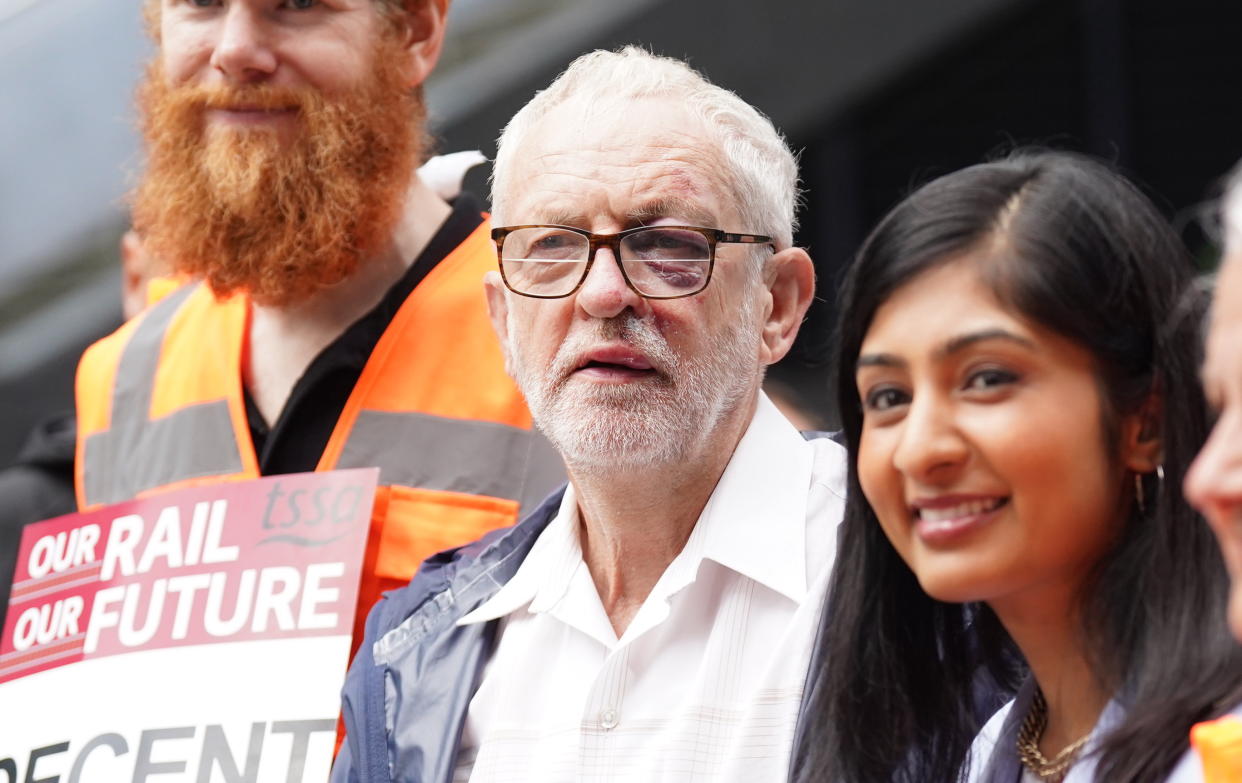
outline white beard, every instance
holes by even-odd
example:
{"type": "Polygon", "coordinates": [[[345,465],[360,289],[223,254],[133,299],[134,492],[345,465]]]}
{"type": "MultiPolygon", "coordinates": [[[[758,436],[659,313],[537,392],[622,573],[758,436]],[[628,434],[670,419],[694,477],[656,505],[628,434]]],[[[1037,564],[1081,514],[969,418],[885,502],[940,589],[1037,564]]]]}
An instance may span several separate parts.
{"type": "Polygon", "coordinates": [[[525,396],[535,422],[569,464],[589,468],[640,468],[671,464],[691,458],[722,421],[741,406],[761,379],[762,368],[758,358],[759,329],[755,321],[756,299],[748,296],[735,320],[726,327],[710,351],[691,357],[678,357],[651,323],[628,312],[616,318],[596,322],[598,329],[582,330],[566,339],[547,368],[534,367],[522,350],[523,341],[510,312],[506,350],[511,372],[525,396]],[[592,384],[570,378],[576,357],[599,343],[620,340],[640,350],[656,371],[640,382],[614,385],[592,384]]]}

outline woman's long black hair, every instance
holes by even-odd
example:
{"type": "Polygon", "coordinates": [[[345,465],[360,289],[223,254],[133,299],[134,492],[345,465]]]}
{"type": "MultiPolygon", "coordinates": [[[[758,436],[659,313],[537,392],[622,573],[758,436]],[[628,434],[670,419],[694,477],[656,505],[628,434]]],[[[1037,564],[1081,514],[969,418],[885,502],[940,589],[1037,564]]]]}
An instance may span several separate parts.
{"type": "Polygon", "coordinates": [[[1113,782],[1163,780],[1186,749],[1191,724],[1220,713],[1242,699],[1242,652],[1224,624],[1229,580],[1210,530],[1180,496],[1182,478],[1207,433],[1206,407],[1197,379],[1200,326],[1181,301],[1193,278],[1192,262],[1166,221],[1134,186],[1100,162],[1065,152],[1021,151],[936,179],[893,208],[867,239],[844,280],[839,301],[835,387],[849,456],[849,492],[829,598],[807,684],[807,705],[792,758],[795,780],[856,783],[951,781],[964,779],[964,762],[981,722],[981,695],[1013,688],[1023,666],[1016,647],[987,605],[943,603],[928,596],[884,535],[860,488],[856,465],[863,417],[855,382],[855,360],[876,311],[894,291],[936,265],[971,254],[995,294],[1017,312],[1091,350],[1099,376],[1105,427],[1115,450],[1117,420],[1158,394],[1164,478],[1144,476],[1144,510],[1135,505],[1114,549],[1098,565],[1083,604],[1084,631],[1096,677],[1127,707],[1126,721],[1103,742],[1096,779],[1113,782]]]}

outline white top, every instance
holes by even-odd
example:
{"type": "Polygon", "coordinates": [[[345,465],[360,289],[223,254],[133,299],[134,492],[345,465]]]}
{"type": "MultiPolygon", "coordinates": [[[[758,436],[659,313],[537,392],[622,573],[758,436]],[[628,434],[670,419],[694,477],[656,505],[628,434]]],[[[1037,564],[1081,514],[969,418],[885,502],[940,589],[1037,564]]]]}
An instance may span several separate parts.
{"type": "MultiPolygon", "coordinates": [[[[1096,752],[1104,734],[1122,724],[1125,714],[1123,708],[1114,700],[1108,703],[1092,731],[1091,736],[1083,750],[1081,760],[1071,767],[1063,783],[1091,783],[1095,782],[1096,752]]],[[[1014,704],[1012,700],[989,719],[972,744],[971,753],[970,783],[977,782],[992,753],[996,752],[998,736],[1007,716],[1014,704]]],[[[1190,747],[1166,779],[1164,783],[1202,783],[1204,779],[1202,765],[1197,752],[1190,747]]],[[[1038,778],[1024,768],[1022,772],[1022,783],[1039,783],[1038,778]]],[[[1242,704],[1229,714],[1242,717],[1242,704]]],[[[1003,752],[1017,752],[1012,748],[1003,752]]]]}
{"type": "MultiPolygon", "coordinates": [[[[1093,783],[1097,758],[1095,754],[1104,735],[1121,723],[1125,713],[1117,702],[1110,701],[1105,707],[1092,731],[1089,739],[1080,752],[1079,759],[1070,767],[1062,783],[1093,783]]],[[[996,747],[1003,724],[1014,706],[1014,701],[1010,700],[995,713],[984,726],[970,748],[970,772],[968,780],[972,783],[979,781],[993,753],[998,752],[996,747]]],[[[1022,783],[1039,783],[1038,777],[1022,767],[1022,783]]],[[[1016,755],[1016,748],[999,748],[999,752],[1016,755]]]]}
{"type": "Polygon", "coordinates": [[[619,640],[614,632],[581,554],[577,507],[572,487],[566,493],[558,515],[545,529],[512,579],[487,602],[458,622],[463,625],[502,618],[499,642],[469,707],[454,781],[745,781],[784,781],[809,658],[835,548],[836,527],[842,516],[846,468],[843,448],[825,438],[807,443],[762,395],[755,415],[700,516],[682,552],[669,565],[619,640]]]}

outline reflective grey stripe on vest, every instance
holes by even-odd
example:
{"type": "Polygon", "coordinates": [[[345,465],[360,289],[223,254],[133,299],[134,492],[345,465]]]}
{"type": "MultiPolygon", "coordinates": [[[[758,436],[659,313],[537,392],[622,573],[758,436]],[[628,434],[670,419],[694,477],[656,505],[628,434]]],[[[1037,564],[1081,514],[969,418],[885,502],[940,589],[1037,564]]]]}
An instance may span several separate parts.
{"type": "Polygon", "coordinates": [[[418,413],[365,410],[360,412],[337,463],[338,468],[380,467],[380,484],[481,495],[519,501],[524,512],[537,506],[544,496],[563,481],[564,471],[560,458],[540,433],[493,422],[447,418],[418,413]]]}
{"type": "Polygon", "coordinates": [[[190,405],[156,421],[147,420],[165,332],[180,306],[197,287],[188,284],[153,306],[134,331],[121,356],[113,392],[110,429],[87,437],[84,444],[84,492],[86,505],[108,504],[132,499],[142,491],[193,478],[233,474],[243,469],[226,400],[190,405]]]}

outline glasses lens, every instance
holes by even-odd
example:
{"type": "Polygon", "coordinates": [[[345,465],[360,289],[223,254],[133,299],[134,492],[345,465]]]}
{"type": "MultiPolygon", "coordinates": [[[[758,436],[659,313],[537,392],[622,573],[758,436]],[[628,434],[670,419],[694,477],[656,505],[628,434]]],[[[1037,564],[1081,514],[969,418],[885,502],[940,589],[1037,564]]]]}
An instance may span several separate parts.
{"type": "Polygon", "coordinates": [[[580,234],[551,227],[537,227],[514,230],[505,237],[501,250],[501,262],[506,282],[516,292],[537,296],[562,296],[571,292],[579,282],[589,254],[589,240],[580,234]]]}
{"type": "Polygon", "coordinates": [[[696,231],[681,229],[653,227],[624,237],[621,242],[621,259],[628,277],[635,288],[645,295],[659,297],[681,296],[697,292],[707,285],[711,263],[711,246],[707,237],[696,231]]]}

